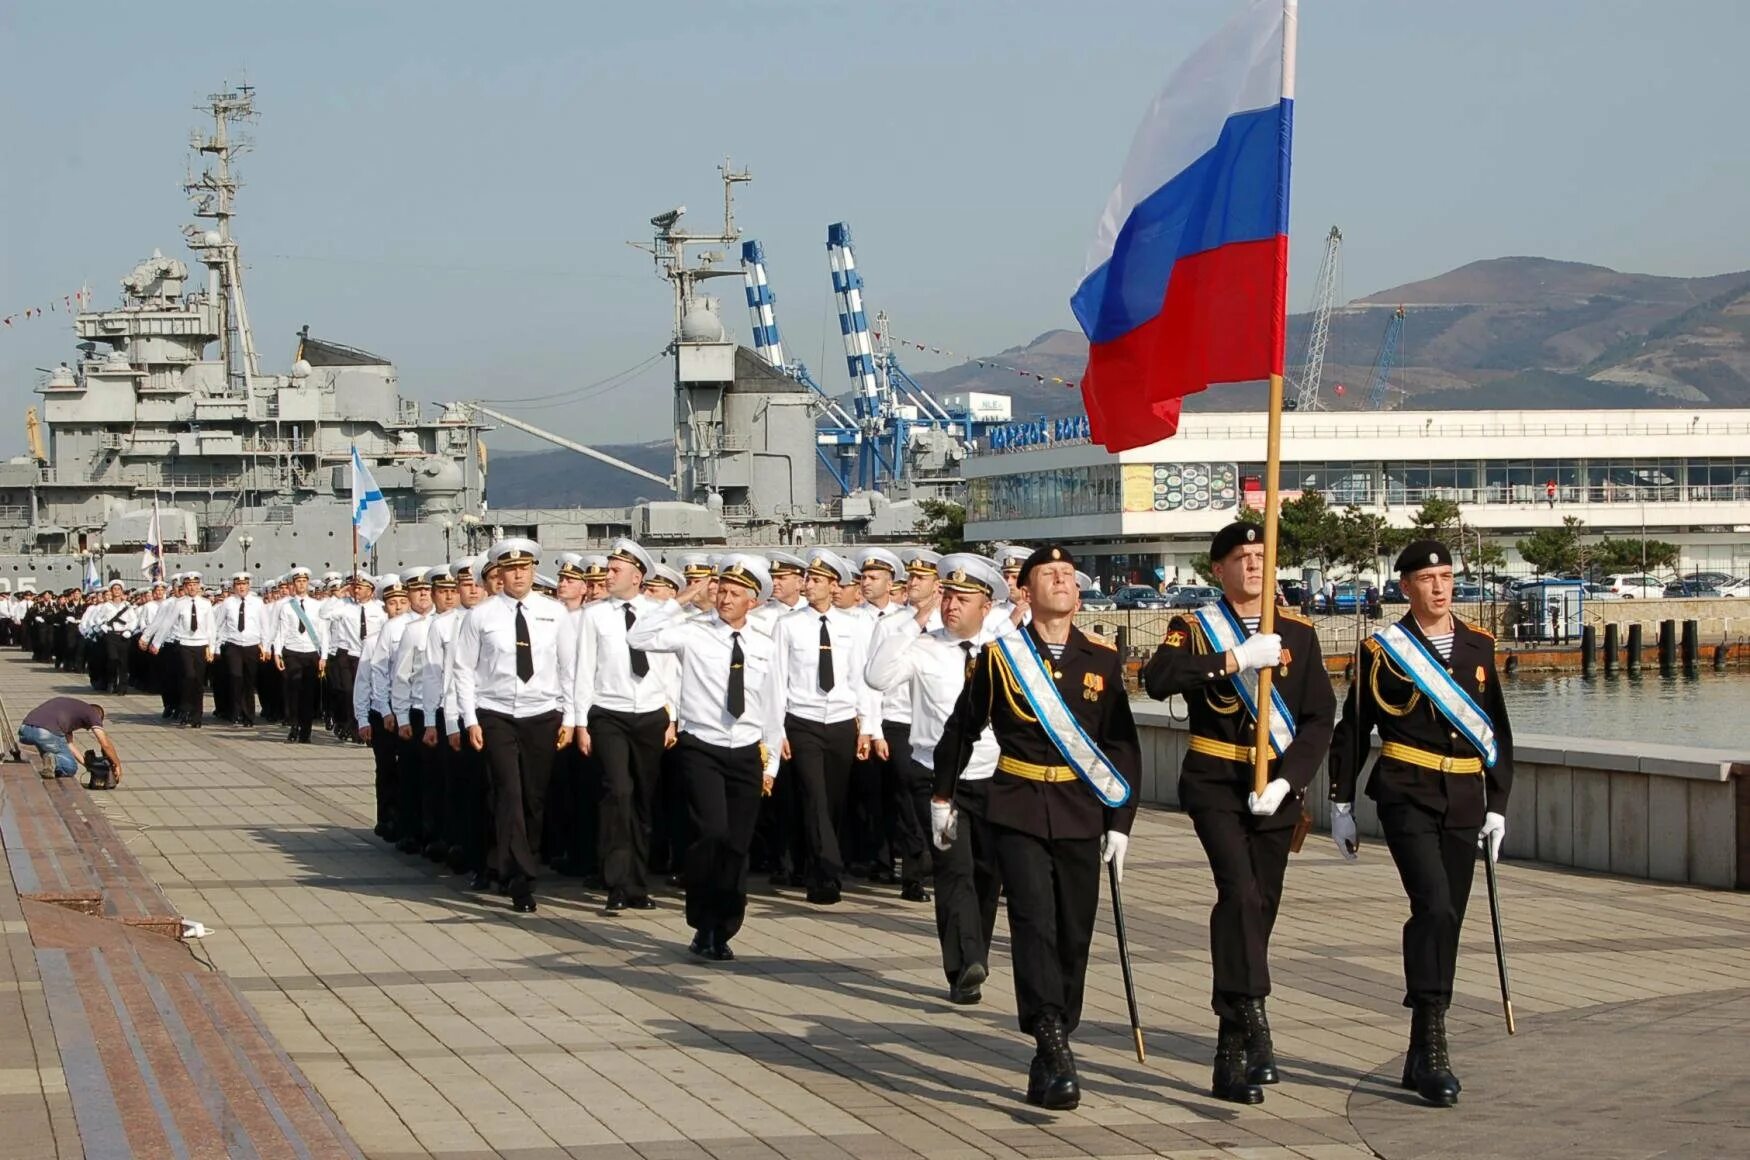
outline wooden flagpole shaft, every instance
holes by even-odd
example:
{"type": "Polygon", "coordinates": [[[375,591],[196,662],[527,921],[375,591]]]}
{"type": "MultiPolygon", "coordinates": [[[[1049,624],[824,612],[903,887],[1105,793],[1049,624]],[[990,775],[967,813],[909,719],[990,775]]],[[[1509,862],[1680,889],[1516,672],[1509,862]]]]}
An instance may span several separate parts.
{"type": "MultiPolygon", "coordinates": [[[[1276,576],[1278,552],[1278,520],[1281,434],[1284,390],[1283,376],[1274,373],[1270,377],[1265,490],[1263,577],[1264,586],[1258,633],[1265,634],[1274,632],[1276,576]]],[[[1259,671],[1253,783],[1255,793],[1263,794],[1269,779],[1268,765],[1271,754],[1269,742],[1269,721],[1272,702],[1271,692],[1272,670],[1268,668],[1259,671]]]]}

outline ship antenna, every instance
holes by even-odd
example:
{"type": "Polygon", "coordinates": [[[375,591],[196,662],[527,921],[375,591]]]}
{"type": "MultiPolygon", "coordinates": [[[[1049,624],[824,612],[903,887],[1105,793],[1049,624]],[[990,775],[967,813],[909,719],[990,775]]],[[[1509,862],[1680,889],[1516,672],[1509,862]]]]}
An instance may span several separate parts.
{"type": "Polygon", "coordinates": [[[238,384],[248,394],[260,370],[242,284],[239,248],[232,231],[235,200],[240,183],[231,162],[253,144],[245,134],[231,132],[231,125],[255,120],[254,86],[240,83],[236,88],[210,94],[197,110],[211,114],[214,123],[210,135],[193,134],[190,148],[212,160],[203,162],[202,173],[185,181],[184,187],[194,205],[194,216],[211,220],[211,228],[189,225],[184,232],[191,247],[201,252],[201,260],[209,269],[211,286],[221,314],[221,340],[229,390],[238,384]]]}

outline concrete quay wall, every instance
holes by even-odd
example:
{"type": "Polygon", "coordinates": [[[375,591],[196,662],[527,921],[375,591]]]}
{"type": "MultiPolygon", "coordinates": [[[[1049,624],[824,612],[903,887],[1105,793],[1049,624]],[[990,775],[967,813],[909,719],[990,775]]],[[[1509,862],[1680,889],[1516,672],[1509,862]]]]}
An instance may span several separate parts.
{"type": "MultiPolygon", "coordinates": [[[[1515,777],[1509,802],[1503,858],[1528,860],[1649,880],[1750,891],[1750,752],[1521,733],[1515,737],[1515,777]]],[[[1178,782],[1188,739],[1187,727],[1164,703],[1132,702],[1142,742],[1141,802],[1179,809],[1178,782]]],[[[1328,831],[1330,811],[1328,775],[1322,769],[1309,789],[1307,805],[1319,830],[1328,831]]],[[[1384,856],[1384,843],[1373,802],[1362,792],[1355,803],[1359,831],[1384,856]]]]}

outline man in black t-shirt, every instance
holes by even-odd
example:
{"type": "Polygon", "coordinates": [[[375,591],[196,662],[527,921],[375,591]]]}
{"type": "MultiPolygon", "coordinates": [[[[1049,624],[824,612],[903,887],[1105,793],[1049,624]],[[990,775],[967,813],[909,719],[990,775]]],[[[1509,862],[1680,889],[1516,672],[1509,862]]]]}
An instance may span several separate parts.
{"type": "Polygon", "coordinates": [[[44,702],[26,715],[18,733],[19,742],[35,747],[47,759],[44,776],[67,777],[76,775],[81,762],[71,744],[71,735],[80,730],[90,730],[112,768],[111,781],[114,785],[121,780],[122,770],[119,758],[103,726],[105,712],[102,706],[70,697],[56,697],[44,702]]]}

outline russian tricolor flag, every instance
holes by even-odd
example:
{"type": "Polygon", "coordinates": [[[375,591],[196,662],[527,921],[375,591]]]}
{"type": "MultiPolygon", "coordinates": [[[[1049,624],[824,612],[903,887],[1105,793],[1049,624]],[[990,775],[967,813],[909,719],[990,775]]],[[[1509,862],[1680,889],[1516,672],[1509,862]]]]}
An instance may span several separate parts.
{"type": "Polygon", "coordinates": [[[1120,181],[1110,196],[1072,308],[1091,344],[1082,390],[1094,440],[1115,452],[1169,437],[1177,430],[1181,398],[1214,384],[1260,380],[1283,372],[1296,0],[1257,0],[1193,54],[1170,78],[1133,139],[1120,181]]]}

